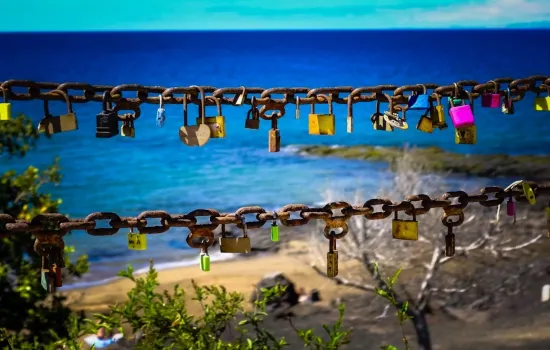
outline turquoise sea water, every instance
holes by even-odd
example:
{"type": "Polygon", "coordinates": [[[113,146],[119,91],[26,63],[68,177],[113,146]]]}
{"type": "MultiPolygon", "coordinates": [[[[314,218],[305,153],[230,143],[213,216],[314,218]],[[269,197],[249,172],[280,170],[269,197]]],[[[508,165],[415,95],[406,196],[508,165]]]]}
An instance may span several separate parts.
{"type": "MultiPolygon", "coordinates": [[[[373,131],[369,118],[375,104],[361,104],[354,107],[355,129],[353,135],[345,132],[346,106],[336,105],[337,136],[308,136],[306,105],[299,120],[294,119],[293,105],[279,124],[284,150],[280,153],[267,153],[267,122],[258,131],[243,129],[247,108],[225,107],[223,111],[227,121],[227,138],[212,140],[203,148],[188,148],[179,141],[178,130],[182,123],[181,106],[167,106],[167,119],[164,128],[155,127],[156,106],[143,106],[141,118],[136,122],[136,138],[95,139],[95,115],[102,109],[99,103],[75,104],[80,126],[78,131],[59,135],[39,143],[38,149],[23,159],[1,159],[0,172],[11,168],[22,169],[28,165],[48,166],[56,155],[60,156],[64,179],[60,186],[47,189],[64,200],[61,211],[75,217],[82,217],[94,211],[113,211],[123,215],[134,215],[144,210],[158,209],[181,213],[198,208],[214,208],[220,211],[232,211],[244,205],[260,205],[272,210],[288,203],[312,204],[324,201],[322,187],[330,186],[350,199],[359,187],[367,196],[374,196],[383,178],[386,165],[347,160],[306,157],[295,152],[298,145],[309,144],[351,145],[355,144],[437,146],[454,152],[526,154],[550,154],[550,114],[533,112],[533,95],[516,104],[516,115],[508,116],[494,110],[477,108],[478,146],[455,146],[452,129],[425,135],[412,128],[406,132],[382,133],[373,131]]],[[[169,86],[208,85],[223,87],[325,86],[429,83],[450,84],[454,81],[469,79],[484,81],[498,77],[525,77],[537,74],[550,74],[547,62],[550,48],[539,45],[547,38],[550,31],[391,31],[383,32],[355,31],[286,32],[212,32],[25,34],[0,34],[3,52],[0,56],[0,80],[17,79],[58,82],[83,82],[114,85],[126,83],[169,86]],[[513,42],[513,50],[503,48],[513,42]]],[[[150,238],[147,253],[127,251],[124,234],[96,239],[76,230],[67,240],[81,252],[89,254],[93,264],[88,280],[107,278],[125,264],[145,257],[173,264],[185,264],[190,251],[184,242],[185,229],[176,229],[150,238]]],[[[14,113],[22,112],[38,121],[43,114],[41,101],[14,102],[14,113]]],[[[482,179],[451,178],[447,179],[456,188],[475,189],[482,179]]],[[[52,103],[53,112],[64,111],[64,105],[52,103]]]]}

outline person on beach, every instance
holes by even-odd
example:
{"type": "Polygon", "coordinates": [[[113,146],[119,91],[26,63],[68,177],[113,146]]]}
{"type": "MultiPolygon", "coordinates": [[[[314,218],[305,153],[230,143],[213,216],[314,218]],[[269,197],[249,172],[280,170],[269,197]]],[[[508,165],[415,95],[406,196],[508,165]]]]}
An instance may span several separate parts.
{"type": "Polygon", "coordinates": [[[85,338],[85,342],[90,346],[95,346],[94,349],[100,349],[105,348],[111,345],[116,343],[123,338],[123,335],[119,333],[115,333],[112,337],[107,337],[105,330],[102,326],[95,335],[91,335],[85,338]]]}

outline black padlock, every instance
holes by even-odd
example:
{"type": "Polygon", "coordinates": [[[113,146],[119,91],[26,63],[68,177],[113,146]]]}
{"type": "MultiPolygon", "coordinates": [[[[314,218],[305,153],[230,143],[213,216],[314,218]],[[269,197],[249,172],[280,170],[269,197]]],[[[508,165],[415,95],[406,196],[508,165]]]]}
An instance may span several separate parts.
{"type": "Polygon", "coordinates": [[[108,138],[116,136],[119,134],[119,122],[117,113],[114,111],[109,91],[105,91],[103,95],[102,104],[103,111],[96,116],[96,138],[108,138]]]}

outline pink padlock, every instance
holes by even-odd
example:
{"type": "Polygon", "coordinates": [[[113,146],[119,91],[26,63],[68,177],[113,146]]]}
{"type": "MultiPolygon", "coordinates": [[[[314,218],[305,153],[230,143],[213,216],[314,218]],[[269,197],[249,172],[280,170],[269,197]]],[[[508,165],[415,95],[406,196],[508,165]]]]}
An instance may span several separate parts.
{"type": "Polygon", "coordinates": [[[464,100],[460,98],[460,90],[458,84],[454,83],[455,88],[454,91],[454,96],[449,98],[449,114],[451,118],[452,122],[456,128],[462,128],[474,125],[475,123],[473,112],[473,98],[471,93],[467,91],[462,91],[468,96],[469,104],[464,103],[464,100]],[[456,107],[454,101],[457,100],[462,100],[462,105],[456,107]]]}
{"type": "Polygon", "coordinates": [[[488,82],[494,84],[494,88],[493,86],[492,92],[485,92],[482,94],[481,101],[482,107],[495,108],[500,108],[501,106],[501,96],[499,92],[499,88],[498,84],[494,81],[490,81],[488,82]]]}
{"type": "Polygon", "coordinates": [[[515,216],[515,204],[512,199],[513,198],[509,198],[507,202],[507,215],[510,216],[515,216]]]}
{"type": "Polygon", "coordinates": [[[495,108],[500,108],[501,106],[501,98],[500,94],[492,93],[484,93],[482,96],[481,101],[482,107],[495,108]]]}

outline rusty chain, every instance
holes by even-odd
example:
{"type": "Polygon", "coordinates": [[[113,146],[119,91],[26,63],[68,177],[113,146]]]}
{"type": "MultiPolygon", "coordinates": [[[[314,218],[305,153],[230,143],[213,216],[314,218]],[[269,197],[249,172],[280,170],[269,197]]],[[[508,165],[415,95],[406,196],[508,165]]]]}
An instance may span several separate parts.
{"type": "MultiPolygon", "coordinates": [[[[393,103],[396,111],[407,109],[406,103],[411,94],[429,94],[434,101],[442,96],[458,97],[467,94],[476,99],[486,92],[508,95],[515,101],[521,100],[527,92],[540,93],[550,93],[550,76],[537,75],[524,78],[496,78],[482,84],[474,80],[462,80],[449,85],[439,85],[430,83],[399,86],[393,85],[380,85],[354,88],[350,86],[311,88],[301,87],[276,87],[267,89],[256,87],[235,87],[219,88],[212,86],[165,87],[134,84],[123,84],[117,86],[70,82],[63,83],[41,82],[26,80],[7,80],[0,84],[0,99],[18,101],[37,100],[54,101],[67,101],[63,93],[53,93],[52,91],[63,91],[72,103],[100,102],[104,100],[103,93],[108,92],[112,101],[117,104],[116,110],[137,110],[141,104],[160,104],[162,98],[163,104],[182,104],[184,100],[188,103],[201,104],[200,90],[209,95],[204,101],[206,106],[227,105],[249,105],[262,106],[260,116],[264,119],[271,119],[264,112],[271,111],[284,111],[286,104],[346,104],[349,108],[356,103],[379,101],[393,103]],[[71,94],[69,90],[82,92],[80,94],[71,94]],[[283,98],[273,98],[273,95],[283,95],[283,98]],[[135,93],[135,97],[129,97],[127,93],[135,93]],[[14,91],[26,89],[26,92],[14,91]],[[507,85],[507,89],[503,89],[503,85],[507,85]]],[[[135,120],[140,116],[136,113],[135,120]]],[[[279,113],[279,118],[285,113],[279,113]]]]}
{"type": "MultiPolygon", "coordinates": [[[[64,215],[56,213],[39,215],[30,220],[21,220],[7,214],[0,214],[0,237],[23,233],[31,233],[44,239],[48,236],[62,236],[72,230],[84,230],[89,234],[95,236],[110,236],[125,228],[137,228],[141,234],[161,234],[173,227],[188,227],[192,232],[205,231],[211,232],[220,226],[234,224],[243,229],[245,223],[247,229],[259,229],[268,221],[280,221],[283,226],[300,226],[308,224],[310,220],[320,219],[324,221],[328,229],[340,228],[346,231],[348,220],[353,216],[362,216],[370,220],[386,219],[396,212],[403,212],[408,215],[423,215],[436,208],[444,209],[443,224],[447,226],[459,226],[464,219],[463,210],[471,203],[478,203],[484,207],[495,207],[510,198],[518,202],[528,202],[524,192],[516,189],[505,190],[500,187],[492,186],[481,189],[480,194],[468,194],[462,191],[447,192],[437,199],[433,199],[423,194],[407,196],[402,202],[393,202],[389,199],[377,198],[368,200],[361,206],[353,206],[345,202],[333,202],[317,208],[311,207],[301,204],[288,204],[276,212],[269,212],[258,206],[243,207],[232,213],[221,213],[213,209],[198,209],[186,214],[170,214],[165,211],[144,211],[136,217],[123,217],[111,212],[95,212],[85,218],[71,219],[64,215]],[[160,225],[148,227],[148,219],[160,219],[160,225]],[[99,221],[107,221],[108,228],[97,228],[99,221]],[[198,223],[198,217],[209,218],[209,223],[198,223]],[[255,221],[246,219],[245,215],[255,214],[255,221]],[[450,216],[458,216],[457,221],[446,220],[450,216]],[[291,213],[297,213],[300,218],[291,218],[291,213]],[[340,210],[341,214],[335,214],[334,210],[340,210]],[[374,210],[376,206],[380,207],[379,211],[374,210]],[[419,207],[413,204],[420,203],[419,207]]],[[[550,185],[540,185],[529,182],[535,196],[550,195],[550,185]]]]}

